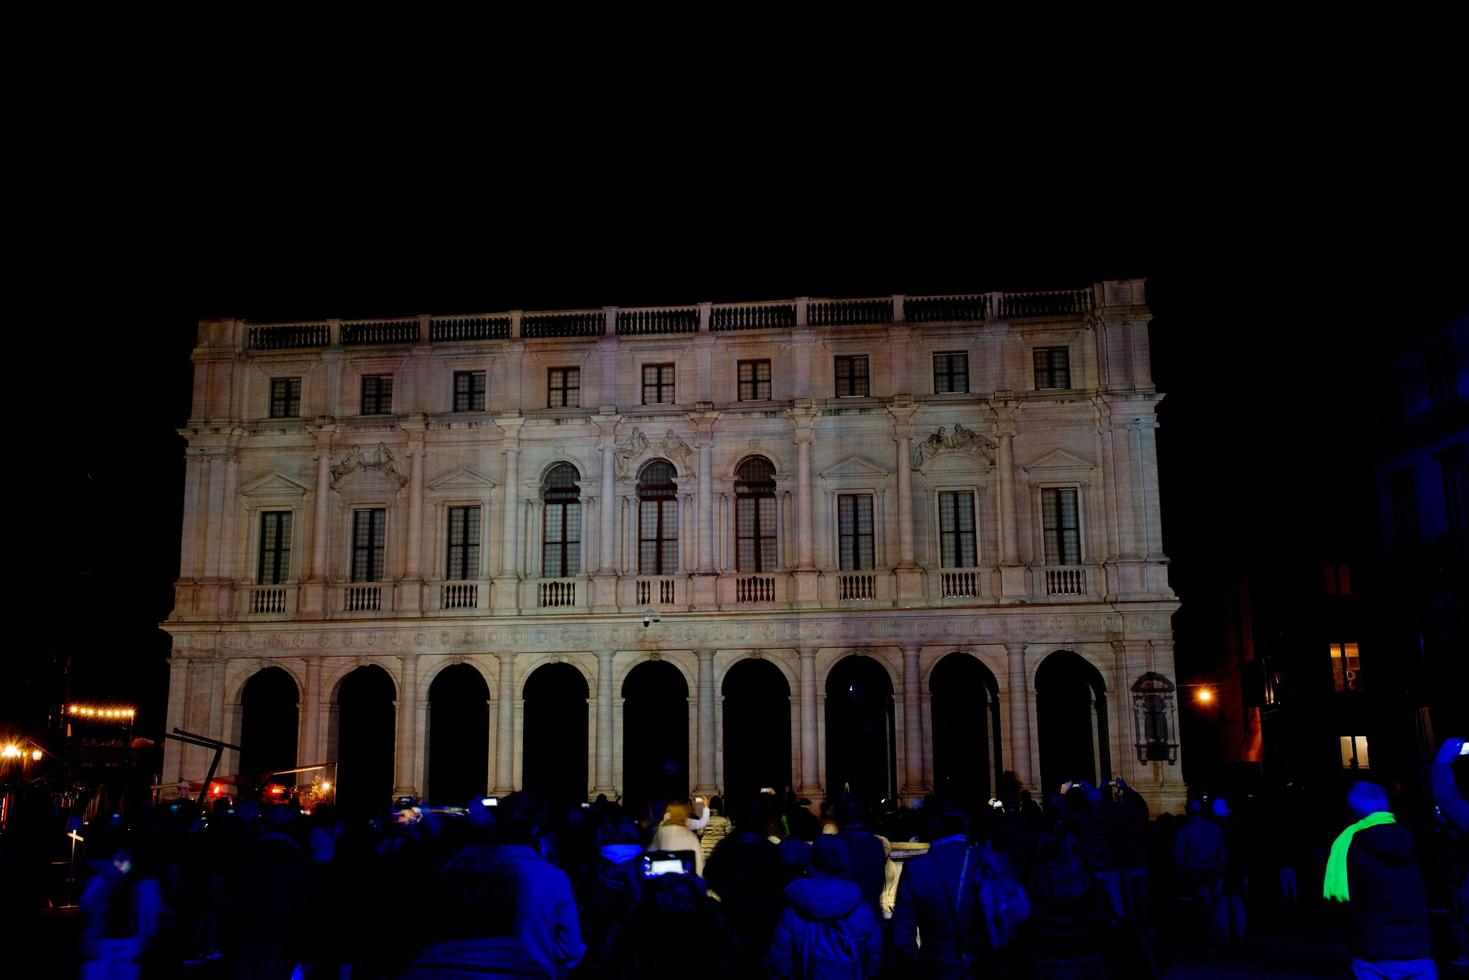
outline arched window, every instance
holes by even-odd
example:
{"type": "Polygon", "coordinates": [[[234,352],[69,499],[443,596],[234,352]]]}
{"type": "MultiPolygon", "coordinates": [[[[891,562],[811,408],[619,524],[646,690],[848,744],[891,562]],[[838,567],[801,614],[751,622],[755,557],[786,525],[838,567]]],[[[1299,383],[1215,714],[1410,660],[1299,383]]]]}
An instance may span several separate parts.
{"type": "Polygon", "coordinates": [[[662,460],[655,460],[647,464],[640,473],[638,485],[639,513],[639,573],[645,575],[669,575],[677,572],[677,489],[674,481],[675,471],[671,464],[662,460]]]}
{"type": "Polygon", "coordinates": [[[575,577],[581,573],[580,554],[582,517],[576,468],[563,462],[547,472],[543,485],[543,497],[545,508],[543,527],[543,576],[549,578],[575,577]]]}
{"type": "Polygon", "coordinates": [[[773,465],[767,458],[756,456],[744,460],[737,469],[735,486],[736,502],[736,569],[741,572],[765,572],[775,570],[777,562],[775,474],[773,465]]]}
{"type": "Polygon", "coordinates": [[[1140,762],[1166,761],[1173,765],[1176,761],[1178,745],[1174,735],[1175,685],[1159,674],[1149,673],[1142,676],[1132,687],[1137,756],[1140,762]]]}

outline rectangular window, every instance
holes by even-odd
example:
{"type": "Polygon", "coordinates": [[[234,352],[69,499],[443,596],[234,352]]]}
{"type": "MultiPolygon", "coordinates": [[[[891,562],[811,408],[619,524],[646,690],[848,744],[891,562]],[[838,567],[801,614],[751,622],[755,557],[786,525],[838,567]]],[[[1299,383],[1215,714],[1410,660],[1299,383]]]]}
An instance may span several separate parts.
{"type": "Polygon", "coordinates": [[[373,582],[382,581],[384,573],[386,509],[354,510],[353,547],[351,569],[351,582],[373,582]]]}
{"type": "Polygon", "coordinates": [[[1080,549],[1078,491],[1074,488],[1046,488],[1042,490],[1043,530],[1045,559],[1048,565],[1075,565],[1081,562],[1080,549]]]}
{"type": "Polygon", "coordinates": [[[934,393],[968,393],[968,365],[966,352],[941,352],[933,355],[934,375],[934,393]]]}
{"type": "Polygon", "coordinates": [[[369,375],[362,378],[360,415],[386,415],[392,413],[392,399],[393,377],[389,375],[369,375]]]}
{"type": "Polygon", "coordinates": [[[1466,462],[1466,446],[1458,445],[1443,453],[1438,457],[1442,473],[1447,523],[1452,532],[1463,535],[1469,530],[1469,471],[1469,466],[1466,462]]]}
{"type": "Polygon", "coordinates": [[[738,362],[738,401],[771,400],[771,362],[767,360],[744,360],[738,362]]]}
{"type": "Polygon", "coordinates": [[[449,507],[448,548],[448,562],[446,578],[453,581],[471,580],[478,577],[480,562],[480,540],[481,510],[478,506],[449,507]]]}
{"type": "Polygon", "coordinates": [[[271,383],[271,398],[269,418],[292,418],[300,416],[301,400],[301,377],[293,378],[272,378],[271,383]]]}
{"type": "Polygon", "coordinates": [[[1362,734],[1355,736],[1340,736],[1341,757],[1343,769],[1370,769],[1370,758],[1368,752],[1368,738],[1362,734]]]}
{"type": "Polygon", "coordinates": [[[865,354],[858,356],[839,356],[834,359],[835,385],[835,393],[837,397],[866,396],[870,395],[868,358],[865,354]]]}
{"type": "Polygon", "coordinates": [[[671,575],[677,572],[677,500],[671,497],[654,499],[643,499],[639,501],[639,575],[671,575]]]}
{"type": "Polygon", "coordinates": [[[1444,340],[1426,351],[1424,355],[1426,373],[1428,378],[1430,400],[1433,412],[1438,414],[1450,411],[1458,407],[1460,399],[1457,384],[1457,369],[1455,352],[1450,341],[1444,340]]]}
{"type": "Polygon", "coordinates": [[[776,514],[777,502],[774,492],[736,496],[736,569],[741,572],[768,572],[776,569],[776,514]]]}
{"type": "Polygon", "coordinates": [[[1037,390],[1055,389],[1070,389],[1069,362],[1069,352],[1067,347],[1053,347],[1051,348],[1037,348],[1033,350],[1035,386],[1037,390]]]}
{"type": "Polygon", "coordinates": [[[454,397],[453,412],[481,412],[485,410],[486,400],[486,373],[482,371],[476,372],[454,372],[454,397]]]}
{"type": "Polygon", "coordinates": [[[875,568],[875,554],[873,508],[873,498],[868,495],[840,495],[838,499],[839,547],[840,569],[845,570],[869,570],[875,568]]]}
{"type": "Polygon", "coordinates": [[[1419,541],[1419,531],[1416,492],[1413,472],[1409,470],[1397,473],[1390,477],[1387,484],[1393,521],[1394,544],[1399,548],[1410,548],[1419,541]]]}
{"type": "Polygon", "coordinates": [[[548,408],[580,407],[579,378],[579,368],[549,368],[548,385],[548,408]]]}
{"type": "Polygon", "coordinates": [[[674,404],[674,364],[653,364],[642,366],[642,404],[674,404]]]}
{"type": "Polygon", "coordinates": [[[1328,595],[1351,596],[1351,578],[1349,565],[1343,564],[1341,565],[1328,565],[1325,569],[1325,587],[1328,595]]]}
{"type": "Polygon", "coordinates": [[[577,577],[580,573],[580,559],[581,509],[579,500],[547,502],[544,513],[543,548],[543,575],[548,578],[577,577]]]}
{"type": "Polygon", "coordinates": [[[1334,688],[1337,693],[1341,693],[1360,690],[1360,663],[1357,643],[1346,643],[1344,644],[1330,644],[1330,651],[1334,688]]]}
{"type": "Polygon", "coordinates": [[[263,512],[261,516],[259,557],[256,584],[273,585],[284,583],[289,580],[292,519],[293,515],[291,511],[263,512]]]}
{"type": "Polygon", "coordinates": [[[941,563],[944,567],[971,568],[977,566],[977,554],[973,496],[973,492],[941,492],[939,496],[941,563]]]}

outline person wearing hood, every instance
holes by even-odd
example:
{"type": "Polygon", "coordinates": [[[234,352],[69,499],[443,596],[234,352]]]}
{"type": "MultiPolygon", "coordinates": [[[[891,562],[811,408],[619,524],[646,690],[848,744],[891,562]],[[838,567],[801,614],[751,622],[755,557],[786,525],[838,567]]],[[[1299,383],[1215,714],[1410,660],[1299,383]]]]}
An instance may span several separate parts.
{"type": "Polygon", "coordinates": [[[1349,903],[1351,918],[1351,948],[1354,977],[1378,980],[1432,980],[1438,976],[1432,955],[1430,923],[1423,878],[1415,857],[1412,834],[1398,824],[1389,809],[1386,791],[1379,784],[1358,781],[1349,792],[1347,803],[1357,821],[1342,831],[1330,849],[1322,893],[1327,900],[1349,903]]]}
{"type": "Polygon", "coordinates": [[[834,837],[826,834],[812,843],[810,877],[795,880],[784,890],[788,905],[779,918],[772,940],[767,966],[774,977],[788,978],[833,975],[874,976],[882,969],[881,929],[871,908],[864,900],[861,888],[849,880],[852,865],[846,847],[834,837]]]}
{"type": "Polygon", "coordinates": [[[614,973],[612,956],[622,931],[641,896],[643,883],[643,848],[640,843],[640,831],[634,821],[624,818],[609,821],[598,828],[596,836],[598,855],[580,883],[577,895],[583,939],[587,948],[587,952],[579,971],[588,976],[610,975],[614,973]]]}

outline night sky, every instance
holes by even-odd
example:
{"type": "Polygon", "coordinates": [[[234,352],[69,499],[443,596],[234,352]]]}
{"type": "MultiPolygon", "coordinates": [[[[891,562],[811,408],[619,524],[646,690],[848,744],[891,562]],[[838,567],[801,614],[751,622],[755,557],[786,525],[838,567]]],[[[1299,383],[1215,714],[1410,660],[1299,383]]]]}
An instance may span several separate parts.
{"type": "Polygon", "coordinates": [[[1192,198],[1117,186],[1080,189],[987,182],[953,164],[942,173],[878,164],[858,175],[793,163],[788,181],[766,160],[755,182],[733,166],[687,190],[669,163],[628,182],[594,181],[562,165],[542,181],[525,185],[486,173],[484,184],[456,198],[428,172],[396,184],[392,173],[336,180],[347,160],[318,160],[299,183],[277,165],[267,183],[242,164],[216,175],[207,154],[190,164],[192,181],[172,187],[166,174],[130,190],[113,185],[65,208],[41,249],[66,258],[51,290],[56,310],[17,329],[25,336],[28,403],[15,406],[17,480],[34,479],[40,509],[11,510],[25,549],[43,573],[24,577],[16,616],[39,616],[37,629],[11,652],[24,680],[6,685],[0,716],[36,725],[49,657],[74,657],[73,696],[139,703],[145,731],[162,731],[167,639],[155,626],[168,616],[178,559],[184,445],[175,430],[188,416],[195,321],[235,315],[257,321],[768,299],[1079,287],[1103,278],[1149,278],[1155,380],[1163,393],[1160,461],[1165,538],[1175,587],[1186,604],[1231,568],[1359,530],[1369,518],[1371,454],[1363,417],[1388,391],[1381,371],[1393,347],[1444,325],[1467,306],[1465,238],[1403,232],[1392,218],[1281,188],[1262,198],[1243,185],[1192,198]]]}

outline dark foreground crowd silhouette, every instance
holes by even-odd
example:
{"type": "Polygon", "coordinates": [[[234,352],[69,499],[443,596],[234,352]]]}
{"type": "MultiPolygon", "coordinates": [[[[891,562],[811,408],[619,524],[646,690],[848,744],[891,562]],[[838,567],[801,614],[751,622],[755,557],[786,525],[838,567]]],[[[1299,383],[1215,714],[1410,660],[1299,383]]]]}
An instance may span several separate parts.
{"type": "MultiPolygon", "coordinates": [[[[1359,977],[1435,977],[1429,896],[1452,907],[1439,925],[1438,954],[1452,975],[1465,940],[1464,834],[1469,833],[1469,810],[1454,780],[1459,740],[1449,740],[1432,771],[1438,813],[1411,830],[1389,813],[1387,792],[1369,782],[1354,785],[1343,808],[1298,800],[1191,796],[1186,817],[1156,815],[1126,783],[1071,785],[1041,805],[1007,773],[998,801],[967,807],[941,797],[874,814],[848,795],[814,810],[793,795],[654,803],[637,815],[606,799],[562,809],[524,793],[454,811],[406,804],[372,817],[321,806],[306,816],[296,806],[220,801],[206,812],[190,800],[144,808],[88,827],[86,849],[92,873],[80,897],[83,977],[428,978],[503,976],[660,977],[821,977],[1150,978],[1164,975],[1168,950],[1188,945],[1221,951],[1246,939],[1246,906],[1286,916],[1337,915],[1350,925],[1352,968],[1359,977]],[[1417,857],[1432,849],[1427,886],[1417,857]]],[[[23,836],[9,834],[2,855],[12,898],[26,887],[23,836]]]]}

